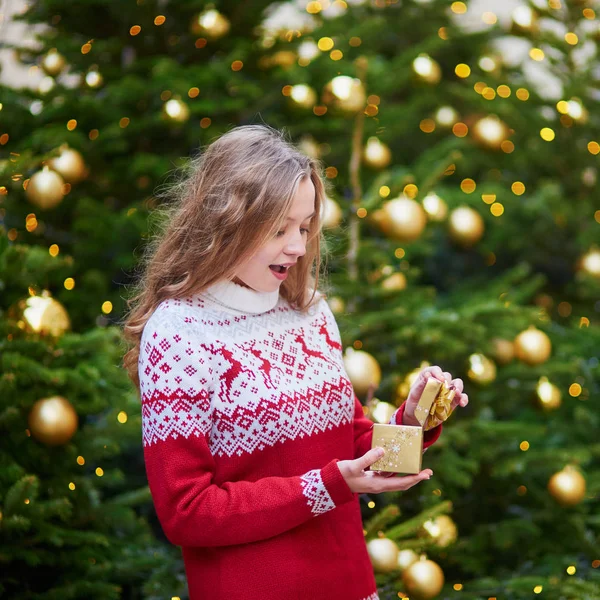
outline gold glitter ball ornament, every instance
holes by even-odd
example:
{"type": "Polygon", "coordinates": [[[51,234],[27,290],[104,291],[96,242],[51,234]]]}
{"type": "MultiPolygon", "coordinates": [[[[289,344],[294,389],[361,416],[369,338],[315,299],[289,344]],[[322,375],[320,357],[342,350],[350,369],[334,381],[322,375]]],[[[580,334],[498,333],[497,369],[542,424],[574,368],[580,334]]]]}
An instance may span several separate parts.
{"type": "Polygon", "coordinates": [[[396,272],[389,276],[384,279],[381,283],[381,288],[387,291],[401,291],[406,289],[407,283],[405,274],[400,272],[396,272]]]}
{"type": "Polygon", "coordinates": [[[541,376],[536,387],[536,394],[539,406],[541,406],[544,410],[549,411],[554,410],[560,407],[562,402],[562,394],[558,387],[550,382],[546,376],[541,376]]]}
{"type": "Polygon", "coordinates": [[[496,378],[497,371],[495,363],[491,359],[480,353],[476,353],[469,356],[469,364],[468,375],[469,379],[482,385],[486,385],[494,381],[496,378]]]}
{"type": "Polygon", "coordinates": [[[327,196],[326,196],[322,205],[321,220],[322,227],[326,229],[336,228],[341,223],[343,215],[340,207],[336,201],[327,196]]]}
{"type": "Polygon", "coordinates": [[[49,166],[61,175],[65,181],[74,184],[84,179],[89,174],[82,156],[77,150],[70,148],[64,143],[60,148],[60,155],[49,160],[49,166]]]}
{"type": "Polygon", "coordinates": [[[410,549],[404,549],[399,551],[398,556],[397,566],[401,573],[409,567],[410,565],[419,560],[419,557],[414,550],[410,549]]]}
{"type": "Polygon", "coordinates": [[[291,101],[297,106],[304,109],[312,109],[317,102],[317,94],[313,88],[305,84],[298,84],[293,86],[292,86],[290,94],[291,101]]]}
{"type": "Polygon", "coordinates": [[[537,365],[545,362],[551,356],[552,346],[549,337],[542,331],[531,325],[528,329],[520,333],[514,340],[515,352],[518,359],[529,365],[537,365]]]}
{"type": "Polygon", "coordinates": [[[432,560],[427,559],[417,561],[408,567],[402,574],[402,580],[409,596],[418,600],[430,600],[436,597],[442,590],[444,583],[444,573],[440,566],[432,560]]]}
{"type": "Polygon", "coordinates": [[[432,366],[427,361],[423,361],[418,368],[416,368],[409,372],[397,386],[395,394],[396,395],[395,400],[396,405],[399,406],[407,399],[411,389],[418,377],[420,372],[427,367],[432,366]]]}
{"type": "Polygon", "coordinates": [[[325,85],[323,92],[323,99],[324,103],[343,112],[352,114],[364,109],[366,102],[366,92],[363,84],[358,78],[354,78],[347,76],[341,75],[334,78],[325,85]]]}
{"type": "Polygon", "coordinates": [[[66,65],[66,59],[58,52],[56,48],[53,48],[45,55],[41,62],[41,66],[44,72],[48,75],[54,77],[58,76],[62,72],[66,65]]]}
{"type": "Polygon", "coordinates": [[[435,541],[436,545],[443,548],[448,546],[455,542],[458,536],[458,530],[452,518],[447,515],[440,515],[428,520],[424,523],[419,532],[419,536],[428,538],[435,541]]]}
{"type": "Polygon", "coordinates": [[[554,474],[550,479],[548,483],[548,488],[549,492],[559,504],[566,507],[578,504],[584,499],[586,491],[586,481],[582,474],[575,468],[571,466],[567,466],[562,470],[554,474]]]}
{"type": "Polygon", "coordinates": [[[64,181],[61,175],[46,165],[42,170],[37,172],[30,178],[25,191],[25,195],[30,202],[41,209],[46,210],[56,207],[64,199],[64,181]]]}
{"type": "Polygon", "coordinates": [[[174,122],[181,123],[185,122],[189,119],[190,113],[187,104],[176,98],[173,98],[164,103],[163,108],[163,116],[167,119],[174,122]]]}
{"type": "Polygon", "coordinates": [[[28,422],[29,429],[33,437],[39,441],[49,446],[53,446],[64,445],[70,440],[77,430],[78,426],[78,417],[76,412],[71,403],[63,397],[59,396],[53,396],[47,398],[41,399],[36,402],[29,413],[28,422]]]}
{"type": "Polygon", "coordinates": [[[600,250],[596,248],[592,248],[585,254],[581,258],[578,266],[581,271],[586,273],[591,276],[596,278],[600,278],[600,250]]]}
{"type": "Polygon", "coordinates": [[[28,333],[58,337],[70,329],[70,320],[67,311],[60,302],[50,296],[49,292],[45,291],[40,296],[31,296],[18,302],[9,308],[8,317],[17,322],[18,327],[28,333]]]}
{"type": "Polygon", "coordinates": [[[426,212],[429,219],[436,222],[440,222],[446,219],[448,212],[447,203],[434,192],[429,192],[423,200],[423,207],[426,212]]]}
{"type": "Polygon", "coordinates": [[[399,550],[398,547],[394,541],[384,537],[385,538],[375,538],[367,542],[367,550],[374,570],[379,573],[387,573],[396,570],[397,566],[399,550]]]}
{"type": "Polygon", "coordinates": [[[448,226],[451,239],[458,244],[464,247],[471,247],[481,239],[484,233],[485,227],[483,219],[477,211],[467,206],[462,206],[453,210],[450,215],[448,226]]]}
{"type": "Polygon", "coordinates": [[[390,148],[376,137],[374,136],[368,138],[366,145],[363,152],[363,159],[366,165],[374,169],[382,169],[386,167],[390,164],[392,158],[390,148]]]}
{"type": "Polygon", "coordinates": [[[492,340],[493,348],[493,354],[494,358],[499,364],[503,365],[508,364],[514,359],[515,353],[513,341],[500,338],[496,338],[492,340]]]}
{"type": "Polygon", "coordinates": [[[419,80],[431,84],[436,84],[440,81],[442,73],[439,63],[426,54],[423,53],[413,60],[412,67],[413,71],[419,80]]]}
{"type": "Polygon", "coordinates": [[[475,123],[471,129],[471,133],[473,138],[479,145],[492,150],[499,150],[503,141],[506,140],[510,133],[506,124],[493,114],[480,119],[475,123]]]}
{"type": "Polygon", "coordinates": [[[416,201],[405,196],[401,196],[385,203],[382,208],[382,213],[374,217],[379,224],[384,233],[395,240],[402,242],[409,242],[418,239],[421,235],[427,223],[427,216],[422,206],[416,201]]]}
{"type": "Polygon", "coordinates": [[[389,403],[383,401],[379,401],[374,404],[371,410],[371,416],[374,421],[378,423],[384,424],[388,424],[391,418],[396,411],[397,407],[389,403]]]}
{"type": "Polygon", "coordinates": [[[192,33],[199,36],[204,36],[212,40],[219,39],[228,33],[230,29],[230,23],[227,17],[215,9],[209,9],[193,17],[190,28],[192,33]]]}
{"type": "Polygon", "coordinates": [[[343,359],[345,369],[352,384],[355,392],[359,396],[365,396],[373,383],[376,387],[380,384],[381,378],[381,369],[379,364],[373,356],[365,351],[348,348],[344,354],[343,359]]]}

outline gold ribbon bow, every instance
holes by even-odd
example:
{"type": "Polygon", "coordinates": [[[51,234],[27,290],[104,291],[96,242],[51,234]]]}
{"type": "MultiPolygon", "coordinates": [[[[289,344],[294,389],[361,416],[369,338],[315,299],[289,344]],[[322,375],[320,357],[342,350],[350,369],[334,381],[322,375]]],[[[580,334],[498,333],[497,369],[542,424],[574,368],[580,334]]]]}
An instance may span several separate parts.
{"type": "Polygon", "coordinates": [[[430,409],[428,417],[423,430],[427,431],[446,421],[452,412],[451,404],[457,391],[449,387],[446,381],[444,381],[441,388],[434,401],[430,409]]]}

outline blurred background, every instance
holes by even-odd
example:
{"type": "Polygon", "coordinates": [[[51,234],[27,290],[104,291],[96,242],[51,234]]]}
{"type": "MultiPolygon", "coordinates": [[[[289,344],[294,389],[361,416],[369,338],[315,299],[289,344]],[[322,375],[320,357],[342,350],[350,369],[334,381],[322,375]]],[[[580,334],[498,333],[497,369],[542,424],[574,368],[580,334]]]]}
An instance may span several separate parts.
{"type": "Polygon", "coordinates": [[[599,1],[593,0],[358,0],[207,2],[196,0],[33,0],[0,2],[0,441],[0,596],[23,599],[187,599],[180,550],[168,544],[156,519],[144,474],[139,397],[120,366],[124,348],[119,326],[147,239],[161,224],[153,209],[166,200],[159,193],[191,156],[233,126],[259,122],[284,129],[304,153],[322,160],[329,188],[324,218],[328,300],[342,330],[346,368],[368,417],[382,424],[405,398],[417,371],[434,363],[464,380],[470,406],[444,425],[444,434],[423,460],[436,476],[403,494],[360,495],[365,536],[382,598],[600,600],[600,437],[600,208],[598,174],[600,147],[599,1]]]}

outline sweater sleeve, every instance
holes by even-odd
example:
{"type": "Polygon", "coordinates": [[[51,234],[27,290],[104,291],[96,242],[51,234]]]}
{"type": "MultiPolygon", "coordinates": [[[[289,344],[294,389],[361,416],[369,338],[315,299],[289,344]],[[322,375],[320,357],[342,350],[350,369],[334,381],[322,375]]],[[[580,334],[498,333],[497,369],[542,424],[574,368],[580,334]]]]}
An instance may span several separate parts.
{"type": "Polygon", "coordinates": [[[285,477],[267,477],[252,481],[226,481],[218,485],[214,482],[216,463],[209,446],[212,421],[211,397],[215,389],[215,371],[210,364],[214,359],[206,349],[201,335],[194,335],[193,325],[179,315],[174,316],[163,310],[149,319],[142,336],[138,368],[140,379],[144,457],[149,485],[158,518],[169,541],[179,546],[222,546],[252,542],[278,535],[355,498],[337,466],[337,457],[325,465],[297,476],[285,477]]]}

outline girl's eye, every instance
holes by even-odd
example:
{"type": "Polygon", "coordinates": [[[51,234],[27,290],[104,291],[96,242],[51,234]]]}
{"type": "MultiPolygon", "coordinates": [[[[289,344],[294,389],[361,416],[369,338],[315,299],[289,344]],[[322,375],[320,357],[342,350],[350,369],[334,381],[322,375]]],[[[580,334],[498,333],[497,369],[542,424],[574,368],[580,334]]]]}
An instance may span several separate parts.
{"type": "MultiPolygon", "coordinates": [[[[279,231],[278,233],[277,231],[276,237],[280,237],[284,235],[285,235],[285,231],[279,231]]],[[[301,232],[306,233],[306,234],[310,233],[310,230],[306,228],[301,228],[301,232]]]]}

